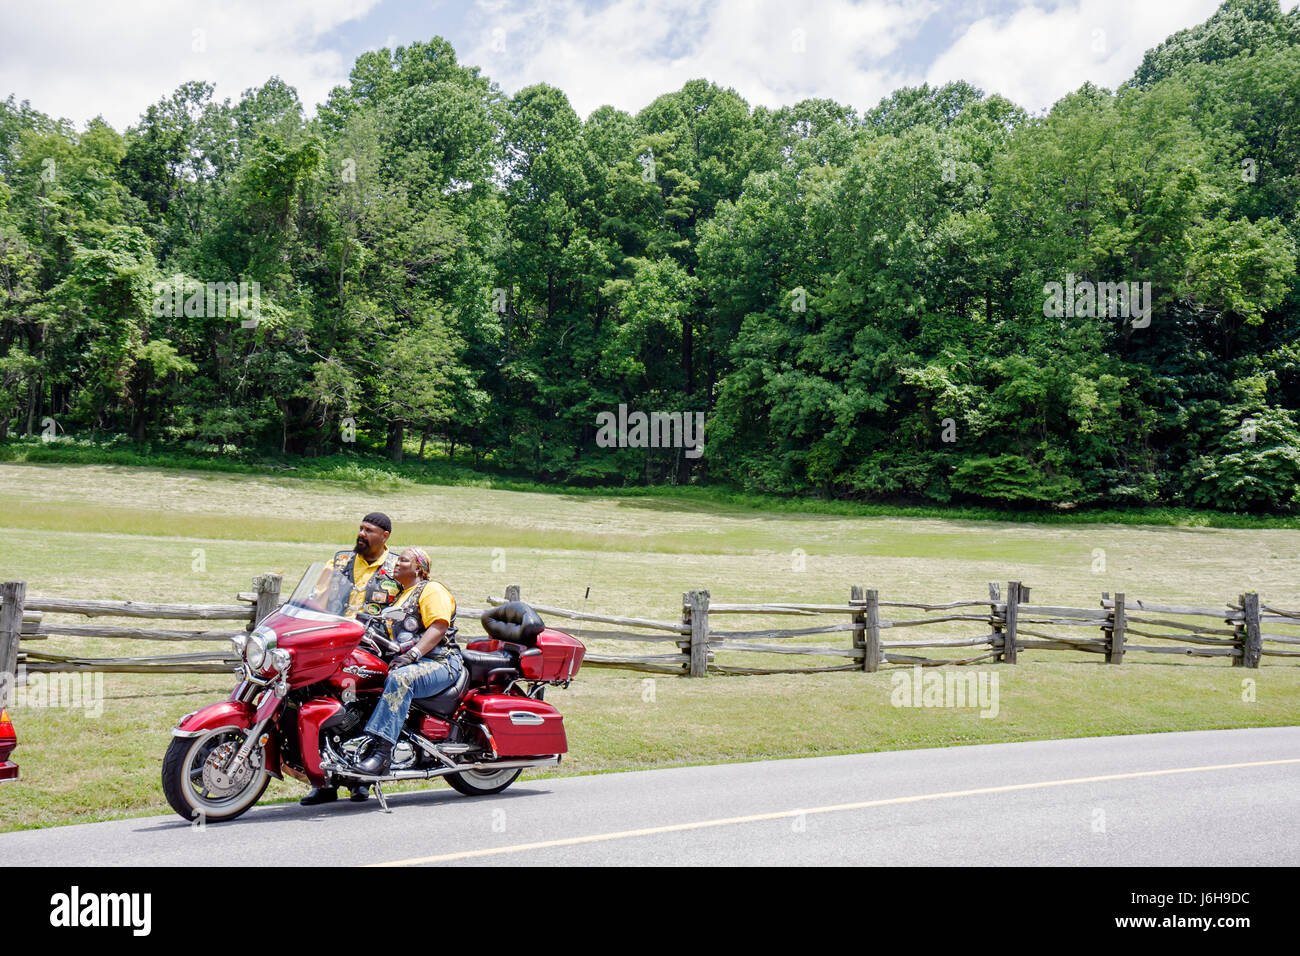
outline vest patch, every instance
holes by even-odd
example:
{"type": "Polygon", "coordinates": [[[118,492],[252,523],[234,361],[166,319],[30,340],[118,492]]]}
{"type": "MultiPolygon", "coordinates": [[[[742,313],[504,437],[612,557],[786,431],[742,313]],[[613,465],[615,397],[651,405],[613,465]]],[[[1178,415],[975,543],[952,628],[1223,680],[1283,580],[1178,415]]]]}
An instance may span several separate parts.
{"type": "MultiPolygon", "coordinates": [[[[397,597],[401,590],[400,584],[391,576],[397,560],[395,555],[390,550],[383,562],[367,582],[359,611],[372,615],[377,615],[397,597]]],[[[336,568],[339,559],[348,556],[344,566],[338,570],[347,580],[355,582],[354,571],[358,555],[354,552],[339,551],[335,557],[336,568]]]]}

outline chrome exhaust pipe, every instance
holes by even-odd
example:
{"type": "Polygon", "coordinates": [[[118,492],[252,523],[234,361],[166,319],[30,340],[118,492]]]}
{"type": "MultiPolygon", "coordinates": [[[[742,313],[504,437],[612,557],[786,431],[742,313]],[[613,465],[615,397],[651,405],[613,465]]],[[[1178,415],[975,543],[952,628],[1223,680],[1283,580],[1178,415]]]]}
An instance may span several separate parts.
{"type": "Polygon", "coordinates": [[[469,769],[473,770],[521,768],[551,766],[558,766],[561,761],[561,756],[557,754],[545,757],[516,760],[481,762],[457,769],[469,769]]]}
{"type": "Polygon", "coordinates": [[[560,764],[561,757],[557,754],[545,757],[472,763],[426,770],[398,770],[383,776],[362,774],[351,769],[329,761],[322,761],[321,765],[322,769],[356,781],[370,783],[382,783],[409,780],[422,780],[470,770],[506,769],[556,766],[560,764]]]}

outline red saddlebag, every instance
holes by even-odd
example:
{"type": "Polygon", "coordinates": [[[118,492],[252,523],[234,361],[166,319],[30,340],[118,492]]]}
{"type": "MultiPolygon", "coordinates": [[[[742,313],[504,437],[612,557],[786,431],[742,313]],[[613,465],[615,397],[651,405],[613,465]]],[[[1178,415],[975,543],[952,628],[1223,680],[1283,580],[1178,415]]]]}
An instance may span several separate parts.
{"type": "Polygon", "coordinates": [[[546,702],[517,696],[482,694],[474,694],[465,704],[471,719],[482,724],[489,733],[498,755],[504,757],[542,756],[567,753],[567,744],[562,715],[546,702]]]}

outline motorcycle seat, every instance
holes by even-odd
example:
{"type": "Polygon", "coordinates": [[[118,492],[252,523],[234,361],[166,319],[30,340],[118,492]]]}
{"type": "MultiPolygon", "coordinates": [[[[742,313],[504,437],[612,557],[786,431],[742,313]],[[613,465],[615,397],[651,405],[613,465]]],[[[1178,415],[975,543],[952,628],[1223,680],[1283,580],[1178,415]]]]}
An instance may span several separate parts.
{"type": "Polygon", "coordinates": [[[518,658],[514,653],[507,651],[487,652],[464,650],[462,654],[472,687],[491,683],[492,672],[497,670],[518,671],[518,658]]]}
{"type": "Polygon", "coordinates": [[[464,694],[470,685],[470,678],[469,667],[462,667],[460,674],[455,683],[439,693],[425,698],[414,699],[411,705],[422,711],[440,718],[450,718],[454,715],[464,694]]]}

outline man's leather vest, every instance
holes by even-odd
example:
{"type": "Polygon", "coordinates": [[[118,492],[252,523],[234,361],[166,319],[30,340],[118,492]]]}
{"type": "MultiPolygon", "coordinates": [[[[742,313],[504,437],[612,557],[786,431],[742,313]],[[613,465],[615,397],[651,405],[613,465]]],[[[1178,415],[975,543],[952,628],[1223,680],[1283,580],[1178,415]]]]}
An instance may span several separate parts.
{"type": "MultiPolygon", "coordinates": [[[[402,589],[392,574],[398,557],[390,550],[383,562],[366,583],[364,595],[358,613],[378,615],[396,599],[402,589]]],[[[334,566],[348,582],[354,582],[354,570],[358,554],[354,551],[340,551],[335,555],[334,566]],[[339,559],[345,559],[341,565],[339,559]]]]}

